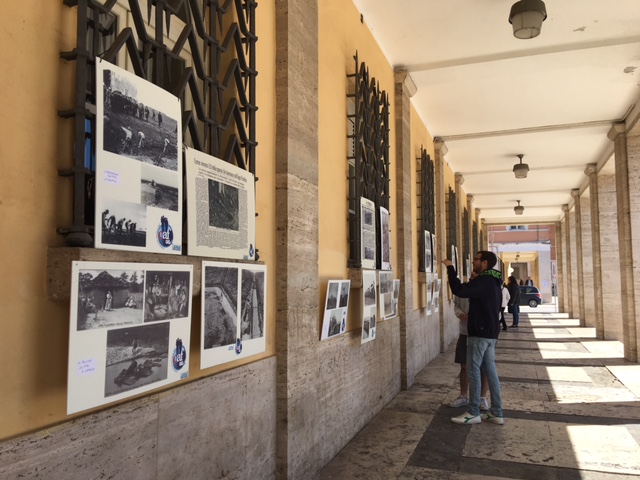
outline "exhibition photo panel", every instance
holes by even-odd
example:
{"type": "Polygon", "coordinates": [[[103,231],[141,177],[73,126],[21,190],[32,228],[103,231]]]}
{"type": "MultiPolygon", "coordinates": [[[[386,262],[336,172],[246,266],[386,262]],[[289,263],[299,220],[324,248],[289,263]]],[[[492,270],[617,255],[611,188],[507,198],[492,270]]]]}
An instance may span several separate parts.
{"type": "Polygon", "coordinates": [[[190,293],[192,289],[193,267],[189,265],[95,262],[72,262],[67,409],[68,414],[77,412],[116,401],[188,378],[188,353],[190,348],[191,310],[190,293]]]}
{"type": "Polygon", "coordinates": [[[363,344],[375,339],[376,335],[377,313],[377,297],[376,272],[372,271],[362,270],[362,280],[363,284],[362,289],[363,294],[362,303],[363,307],[362,312],[362,326],[361,343],[363,344]]]}
{"type": "Polygon", "coordinates": [[[264,352],[266,348],[266,265],[250,265],[238,263],[204,261],[202,267],[201,365],[202,369],[229,362],[237,359],[264,352]]]}
{"type": "Polygon", "coordinates": [[[246,260],[255,260],[255,183],[253,174],[230,163],[190,148],[185,148],[186,168],[187,202],[189,250],[189,255],[246,260]]]}
{"type": "Polygon", "coordinates": [[[182,134],[180,100],[163,89],[128,71],[97,58],[96,65],[96,164],[95,191],[95,247],[102,248],[160,253],[180,254],[182,246],[182,134]]]}
{"type": "Polygon", "coordinates": [[[329,280],[327,290],[321,333],[321,340],[323,340],[345,333],[346,329],[348,312],[350,288],[350,280],[329,280]]]}

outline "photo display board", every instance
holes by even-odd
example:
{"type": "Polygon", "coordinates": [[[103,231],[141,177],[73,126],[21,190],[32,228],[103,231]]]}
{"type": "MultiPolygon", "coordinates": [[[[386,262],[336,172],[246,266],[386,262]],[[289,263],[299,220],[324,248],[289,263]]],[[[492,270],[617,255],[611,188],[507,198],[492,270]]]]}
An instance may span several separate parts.
{"type": "Polygon", "coordinates": [[[98,262],[72,262],[71,300],[69,346],[67,414],[73,413],[120,400],[188,378],[189,372],[190,328],[192,303],[191,298],[193,270],[192,265],[176,265],[98,262]]]}
{"type": "Polygon", "coordinates": [[[393,307],[394,283],[393,272],[387,272],[381,271],[379,274],[379,318],[384,320],[394,317],[393,307]]]}
{"type": "Polygon", "coordinates": [[[432,266],[433,262],[432,257],[432,239],[431,235],[429,231],[425,230],[424,233],[424,255],[425,273],[432,273],[432,266]]]}
{"type": "Polygon", "coordinates": [[[363,284],[362,288],[363,296],[363,309],[361,344],[374,340],[376,336],[377,312],[377,298],[376,275],[376,271],[368,271],[362,270],[362,280],[363,284]]]}
{"type": "Polygon", "coordinates": [[[350,280],[329,280],[328,284],[321,334],[321,340],[323,340],[345,333],[346,329],[350,290],[350,280]]]}
{"type": "Polygon", "coordinates": [[[267,269],[265,265],[251,265],[239,263],[217,262],[204,261],[202,265],[202,282],[201,369],[208,368],[252,355],[264,352],[266,348],[266,329],[267,269]]]}
{"type": "Polygon", "coordinates": [[[375,218],[376,212],[374,202],[363,197],[360,198],[361,219],[361,263],[362,268],[376,269],[376,225],[375,218]]]}
{"type": "Polygon", "coordinates": [[[191,148],[185,148],[186,165],[188,225],[188,255],[234,259],[255,260],[255,184],[253,174],[234,165],[191,148]]]}
{"type": "Polygon", "coordinates": [[[381,270],[391,270],[390,257],[390,243],[389,214],[388,210],[383,207],[380,207],[380,234],[381,256],[381,270]]]}
{"type": "Polygon", "coordinates": [[[95,248],[175,254],[182,254],[182,133],[180,100],[159,87],[125,70],[100,59],[96,60],[96,165],[95,188],[95,248]]]}

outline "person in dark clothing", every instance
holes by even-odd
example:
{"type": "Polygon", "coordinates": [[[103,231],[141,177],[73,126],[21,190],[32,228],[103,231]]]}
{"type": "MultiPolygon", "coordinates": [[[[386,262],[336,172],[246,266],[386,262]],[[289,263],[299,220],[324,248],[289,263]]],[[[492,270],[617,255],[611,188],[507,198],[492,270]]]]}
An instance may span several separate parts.
{"type": "Polygon", "coordinates": [[[519,315],[520,293],[520,289],[517,281],[514,276],[509,277],[508,291],[509,289],[510,299],[508,305],[509,309],[513,316],[513,321],[511,327],[517,328],[519,323],[519,315]]]}
{"type": "Polygon", "coordinates": [[[472,424],[479,423],[483,420],[500,425],[504,424],[502,408],[500,384],[495,365],[495,348],[500,330],[499,317],[502,302],[501,285],[501,273],[493,269],[498,260],[492,251],[478,251],[473,260],[473,269],[478,275],[474,281],[462,284],[451,261],[446,259],[442,262],[447,268],[449,284],[453,294],[462,298],[469,298],[469,311],[467,323],[468,334],[467,341],[467,373],[469,384],[469,406],[467,412],[450,420],[457,424],[472,424]],[[489,412],[480,414],[481,369],[488,381],[491,398],[491,407],[489,412]]]}

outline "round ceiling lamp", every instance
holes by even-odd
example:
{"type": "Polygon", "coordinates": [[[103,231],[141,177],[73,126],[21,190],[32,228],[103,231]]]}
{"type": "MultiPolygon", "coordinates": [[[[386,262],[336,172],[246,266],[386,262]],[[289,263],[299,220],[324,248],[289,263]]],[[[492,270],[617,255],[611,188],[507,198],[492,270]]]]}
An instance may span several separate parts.
{"type": "Polygon", "coordinates": [[[514,4],[511,8],[509,16],[509,21],[513,27],[513,33],[516,38],[523,39],[529,39],[537,37],[540,33],[543,21],[547,18],[545,3],[541,0],[520,0],[514,4]]]}
{"type": "Polygon", "coordinates": [[[524,209],[524,207],[520,205],[520,200],[517,200],[518,204],[518,205],[514,207],[514,211],[516,215],[523,215],[524,209]]]}
{"type": "Polygon", "coordinates": [[[516,178],[526,178],[529,170],[528,164],[524,164],[523,165],[522,160],[524,156],[523,154],[519,154],[516,156],[520,158],[520,163],[513,166],[513,171],[514,173],[516,178]]]}

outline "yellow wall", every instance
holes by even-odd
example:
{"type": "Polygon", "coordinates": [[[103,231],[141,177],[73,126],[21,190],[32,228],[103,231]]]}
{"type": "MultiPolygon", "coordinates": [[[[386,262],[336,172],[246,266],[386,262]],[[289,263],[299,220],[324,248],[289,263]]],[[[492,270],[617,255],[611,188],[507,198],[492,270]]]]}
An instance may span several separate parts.
{"type": "MultiPolygon", "coordinates": [[[[381,90],[386,91],[390,104],[390,198],[391,262],[393,269],[397,264],[397,245],[395,205],[396,190],[395,181],[395,148],[394,99],[394,70],[380,51],[365,23],[360,23],[360,14],[351,2],[340,0],[323,0],[319,5],[319,62],[319,252],[319,302],[322,315],[328,280],[348,278],[348,262],[349,258],[348,209],[347,110],[347,75],[355,72],[354,56],[357,50],[359,62],[364,62],[369,69],[370,77],[375,77],[381,90]]],[[[359,327],[350,313],[349,329],[359,327]]],[[[351,296],[361,291],[352,289],[351,296]]]]}
{"type": "MultiPolygon", "coordinates": [[[[67,420],[66,395],[69,324],[69,303],[48,301],[46,290],[46,258],[48,246],[62,246],[65,240],[55,232],[57,227],[70,225],[71,199],[70,180],[59,177],[56,170],[71,166],[72,121],[57,117],[57,110],[73,107],[74,83],[74,63],[61,60],[58,53],[75,48],[76,10],[65,7],[61,1],[24,0],[20,2],[4,2],[1,24],[3,47],[0,51],[0,103],[5,119],[0,134],[0,161],[3,169],[0,178],[0,244],[2,272],[0,276],[0,330],[5,346],[0,403],[0,440],[67,420]]],[[[274,2],[260,3],[257,24],[259,43],[257,90],[258,114],[257,185],[256,210],[259,214],[256,230],[260,259],[268,265],[267,309],[267,350],[265,354],[222,367],[200,371],[196,352],[191,355],[190,381],[275,353],[275,234],[274,230],[275,46],[274,2]]],[[[194,322],[198,322],[199,308],[194,308],[194,322]]]]}

